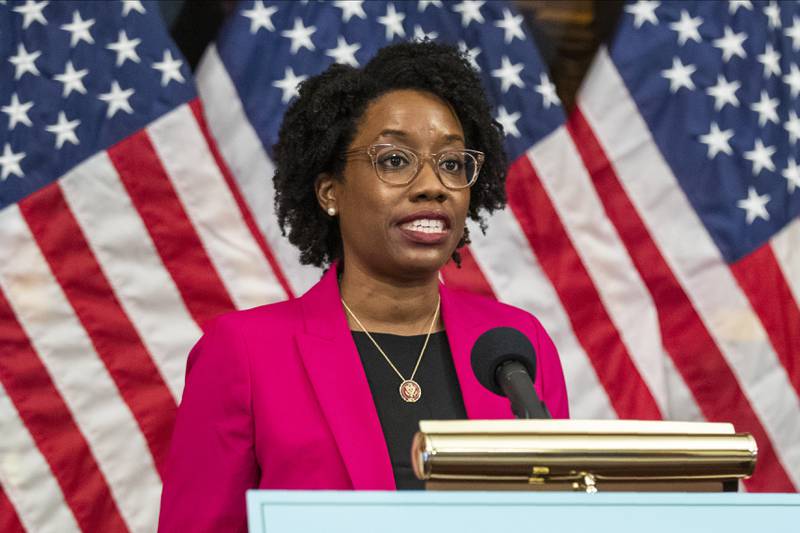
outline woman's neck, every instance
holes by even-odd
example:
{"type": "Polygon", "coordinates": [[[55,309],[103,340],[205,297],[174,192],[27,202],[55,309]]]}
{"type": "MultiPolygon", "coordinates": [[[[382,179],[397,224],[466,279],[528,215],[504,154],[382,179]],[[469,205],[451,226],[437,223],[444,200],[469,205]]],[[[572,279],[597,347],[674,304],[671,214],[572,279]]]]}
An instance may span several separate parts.
{"type": "MultiPolygon", "coordinates": [[[[427,334],[439,297],[437,272],[428,276],[403,280],[389,279],[367,272],[357,265],[349,264],[340,277],[340,290],[342,298],[367,330],[402,335],[427,334]]],[[[350,329],[362,330],[350,314],[346,313],[350,329]]],[[[444,328],[440,312],[433,330],[438,331],[444,328]]]]}

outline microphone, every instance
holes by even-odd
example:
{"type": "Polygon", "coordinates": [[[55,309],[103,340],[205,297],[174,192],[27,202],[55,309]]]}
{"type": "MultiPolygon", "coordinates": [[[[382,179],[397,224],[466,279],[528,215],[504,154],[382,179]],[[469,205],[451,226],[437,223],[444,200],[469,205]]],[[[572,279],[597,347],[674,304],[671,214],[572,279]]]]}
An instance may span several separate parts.
{"type": "Polygon", "coordinates": [[[476,341],[471,352],[471,364],[477,379],[485,387],[494,393],[509,398],[513,412],[517,418],[528,419],[549,419],[551,416],[545,405],[540,400],[534,388],[534,381],[536,373],[536,361],[535,352],[529,339],[519,330],[509,327],[497,327],[484,332],[476,341]]]}

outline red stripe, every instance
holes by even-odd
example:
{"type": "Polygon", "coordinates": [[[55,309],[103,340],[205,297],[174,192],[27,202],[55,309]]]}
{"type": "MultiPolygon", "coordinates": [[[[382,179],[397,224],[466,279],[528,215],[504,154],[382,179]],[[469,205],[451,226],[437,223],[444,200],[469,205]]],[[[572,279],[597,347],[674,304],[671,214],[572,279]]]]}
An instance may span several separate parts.
{"type": "Polygon", "coordinates": [[[166,455],[177,406],[165,382],[146,349],[140,337],[121,306],[111,286],[97,262],[58,185],[52,184],[24,200],[19,207],[48,263],[96,350],[141,428],[158,469],[161,474],[166,455]]]}
{"type": "Polygon", "coordinates": [[[201,101],[195,99],[188,104],[192,110],[214,158],[238,205],[244,219],[251,233],[260,247],[288,298],[294,298],[294,294],[288,281],[264,236],[258,227],[253,216],[240,191],[226,163],[219,152],[216,142],[210,133],[203,113],[201,101]]]}
{"type": "Polygon", "coordinates": [[[784,367],[795,390],[800,394],[800,310],[769,243],[767,243],[754,252],[731,265],[731,270],[760,319],[781,362],[784,367]]]}
{"type": "Polygon", "coordinates": [[[507,181],[509,204],[542,266],[556,291],[568,315],[577,339],[584,348],[619,418],[650,419],[661,419],[661,413],[649,389],[641,376],[608,314],[588,272],[573,245],[535,171],[527,157],[523,155],[513,163],[509,170],[507,181]]]}
{"type": "MultiPolygon", "coordinates": [[[[128,531],[113,499],[104,476],[99,469],[90,449],[62,398],[53,383],[47,370],[42,364],[21,327],[4,295],[0,289],[0,380],[28,430],[48,464],[64,495],[65,500],[71,509],[81,529],[85,531],[128,531]]],[[[37,496],[46,499],[47,494],[37,496]]]]}
{"type": "Polygon", "coordinates": [[[663,343],[697,402],[704,416],[710,421],[732,422],[738,431],[745,431],[753,434],[759,445],[759,464],[755,476],[746,482],[749,491],[793,491],[793,485],[779,461],[771,441],[742,391],[736,378],[687,295],[669,267],[634,206],[630,201],[596,137],[579,109],[574,108],[567,125],[599,195],[607,215],[616,228],[627,250],[650,293],[657,308],[663,343]]]}
{"type": "Polygon", "coordinates": [[[3,490],[1,485],[0,487],[0,531],[7,533],[25,533],[25,529],[20,521],[15,509],[3,490]]]}
{"type": "Polygon", "coordinates": [[[145,131],[139,131],[108,150],[109,157],[119,174],[122,182],[148,230],[164,264],[170,273],[190,312],[198,324],[203,324],[218,315],[236,309],[223,283],[208,256],[180,201],[174,188],[159,159],[150,140],[145,131]]]}
{"type": "Polygon", "coordinates": [[[491,286],[485,277],[468,246],[465,246],[459,250],[461,258],[461,264],[460,269],[453,261],[449,261],[443,268],[441,272],[443,278],[448,287],[456,289],[483,295],[492,298],[496,297],[491,286]]]}

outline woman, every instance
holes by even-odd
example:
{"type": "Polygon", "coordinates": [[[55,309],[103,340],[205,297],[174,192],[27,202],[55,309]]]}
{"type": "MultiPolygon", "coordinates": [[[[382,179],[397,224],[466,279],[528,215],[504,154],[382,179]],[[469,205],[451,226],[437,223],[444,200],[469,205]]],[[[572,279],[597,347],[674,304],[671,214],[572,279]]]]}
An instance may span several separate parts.
{"type": "Polygon", "coordinates": [[[454,48],[427,42],[399,44],[385,48],[362,70],[336,65],[302,85],[299,97],[287,111],[275,150],[277,170],[274,178],[279,221],[306,264],[330,267],[319,282],[299,299],[226,315],[211,323],[189,357],[186,386],[177,419],[165,481],[160,522],[161,531],[245,530],[245,489],[256,487],[268,489],[371,489],[422,488],[410,472],[410,441],[420,419],[475,418],[512,418],[509,402],[483,388],[471,373],[470,348],[481,333],[496,326],[513,326],[529,336],[538,356],[536,388],[554,417],[567,417],[565,384],[556,350],[538,321],[526,312],[486,299],[456,292],[439,283],[438,270],[468,241],[465,220],[504,206],[505,161],[500,127],[494,122],[477,74],[454,48]]]}

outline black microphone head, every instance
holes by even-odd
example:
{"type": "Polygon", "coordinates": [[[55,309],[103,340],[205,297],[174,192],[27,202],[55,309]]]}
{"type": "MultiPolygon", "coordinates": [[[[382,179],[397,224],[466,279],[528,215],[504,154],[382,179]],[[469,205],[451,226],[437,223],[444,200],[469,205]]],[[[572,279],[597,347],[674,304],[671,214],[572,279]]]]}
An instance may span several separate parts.
{"type": "Polygon", "coordinates": [[[511,361],[518,361],[526,367],[533,381],[535,380],[536,370],[536,361],[534,349],[529,339],[517,329],[509,327],[497,327],[484,332],[476,341],[471,352],[471,362],[473,370],[479,382],[485,387],[496,394],[505,396],[496,379],[497,369],[504,363],[511,361]]]}

